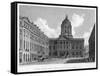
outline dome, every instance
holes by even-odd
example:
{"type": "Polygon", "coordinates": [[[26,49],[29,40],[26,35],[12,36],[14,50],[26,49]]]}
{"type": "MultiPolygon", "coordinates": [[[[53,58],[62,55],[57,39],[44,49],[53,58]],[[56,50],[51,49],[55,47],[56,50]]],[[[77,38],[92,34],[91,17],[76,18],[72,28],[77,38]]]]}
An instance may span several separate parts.
{"type": "Polygon", "coordinates": [[[71,22],[69,20],[67,14],[65,18],[62,22],[61,27],[61,35],[64,36],[68,37],[72,37],[72,29],[71,22]]]}
{"type": "Polygon", "coordinates": [[[65,19],[63,21],[61,26],[65,25],[64,26],[68,26],[71,25],[71,22],[69,21],[68,16],[66,15],[65,19]],[[66,24],[66,25],[65,24],[66,24]]]}

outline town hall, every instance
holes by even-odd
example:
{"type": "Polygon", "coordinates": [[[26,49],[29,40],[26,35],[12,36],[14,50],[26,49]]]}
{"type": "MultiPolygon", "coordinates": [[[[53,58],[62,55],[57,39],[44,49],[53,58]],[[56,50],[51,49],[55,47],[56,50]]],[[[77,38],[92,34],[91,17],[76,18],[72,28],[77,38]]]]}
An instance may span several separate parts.
{"type": "Polygon", "coordinates": [[[65,57],[63,58],[68,57],[83,57],[84,51],[84,39],[82,38],[73,38],[72,31],[72,27],[71,23],[68,18],[68,17],[67,15],[63,21],[62,20],[61,29],[61,33],[58,38],[49,38],[49,56],[54,57],[65,57]]]}

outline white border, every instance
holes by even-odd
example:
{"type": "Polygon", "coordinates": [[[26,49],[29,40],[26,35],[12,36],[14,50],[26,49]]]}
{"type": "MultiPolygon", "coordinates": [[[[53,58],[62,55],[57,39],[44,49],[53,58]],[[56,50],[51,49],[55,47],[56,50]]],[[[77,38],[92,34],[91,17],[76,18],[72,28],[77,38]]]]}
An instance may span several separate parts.
{"type": "MultiPolygon", "coordinates": [[[[78,69],[82,69],[86,68],[84,69],[89,68],[96,68],[96,61],[91,63],[79,63],[65,64],[52,64],[38,65],[31,65],[19,66],[19,60],[18,60],[19,58],[19,6],[22,5],[35,6],[51,7],[56,7],[60,8],[58,7],[63,8],[75,8],[79,9],[77,8],[84,9],[90,9],[90,8],[86,8],[82,7],[83,8],[79,7],[73,7],[67,6],[69,7],[63,6],[59,6],[45,5],[31,4],[18,4],[17,9],[18,7],[17,12],[17,17],[18,15],[17,20],[17,33],[18,31],[17,36],[17,47],[18,45],[17,50],[17,62],[18,62],[17,65],[17,70],[19,73],[22,72],[29,72],[42,71],[58,70],[67,70],[78,69]]],[[[93,8],[91,8],[91,9],[95,9],[93,8]]],[[[96,31],[95,34],[96,36],[96,31]]],[[[95,57],[96,59],[96,54],[95,57]]],[[[95,28],[96,30],[96,27],[95,28]]]]}
{"type": "Polygon", "coordinates": [[[22,3],[24,4],[17,4],[21,6],[21,5],[24,6],[22,5],[27,6],[38,6],[43,7],[47,7],[60,8],[68,8],[72,9],[70,8],[74,9],[72,8],[77,9],[85,9],[94,10],[94,8],[91,8],[87,7],[89,8],[83,7],[80,6],[80,7],[73,6],[75,7],[69,5],[68,7],[66,3],[66,6],[62,6],[58,5],[59,6],[53,5],[45,5],[33,4],[26,4],[22,3]]]}

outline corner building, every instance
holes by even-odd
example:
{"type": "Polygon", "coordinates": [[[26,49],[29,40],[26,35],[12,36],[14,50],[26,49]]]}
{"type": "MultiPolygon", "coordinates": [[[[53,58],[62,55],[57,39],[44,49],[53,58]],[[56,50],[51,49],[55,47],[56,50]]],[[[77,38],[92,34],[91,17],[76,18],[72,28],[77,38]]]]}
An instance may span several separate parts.
{"type": "Polygon", "coordinates": [[[89,57],[90,61],[94,62],[95,60],[95,24],[94,26],[89,39],[89,57]]]}
{"type": "Polygon", "coordinates": [[[27,17],[20,17],[19,20],[19,63],[21,64],[25,64],[33,62],[35,60],[36,60],[37,57],[41,55],[48,56],[49,52],[49,45],[48,41],[49,43],[48,38],[34,23],[31,23],[27,17]]]}
{"type": "Polygon", "coordinates": [[[50,52],[49,53],[50,57],[57,57],[64,58],[69,57],[67,58],[76,57],[83,57],[84,49],[84,39],[82,38],[73,38],[72,32],[72,28],[71,23],[66,15],[66,18],[62,21],[61,28],[61,33],[58,38],[50,38],[49,41],[49,50],[50,52]]]}

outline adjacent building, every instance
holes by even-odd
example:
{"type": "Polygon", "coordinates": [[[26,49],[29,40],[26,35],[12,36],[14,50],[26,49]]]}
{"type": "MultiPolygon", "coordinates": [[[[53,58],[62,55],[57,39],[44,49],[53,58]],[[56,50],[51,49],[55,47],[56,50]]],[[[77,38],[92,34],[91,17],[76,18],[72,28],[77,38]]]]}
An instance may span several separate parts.
{"type": "Polygon", "coordinates": [[[50,38],[49,41],[49,55],[52,57],[61,57],[59,58],[63,57],[61,58],[72,57],[83,57],[84,49],[84,39],[82,38],[73,38],[72,32],[72,28],[71,23],[68,18],[66,15],[66,18],[62,21],[61,28],[61,36],[60,34],[58,38],[50,38]]]}
{"type": "Polygon", "coordinates": [[[95,24],[94,26],[89,39],[89,60],[91,61],[95,61],[95,24]]]}
{"type": "Polygon", "coordinates": [[[30,20],[26,17],[20,17],[19,20],[19,63],[22,64],[29,63],[30,62],[34,62],[32,61],[36,60],[36,58],[40,55],[48,56],[49,52],[49,45],[48,41],[49,43],[48,38],[34,23],[33,23],[29,21],[30,20]]]}

